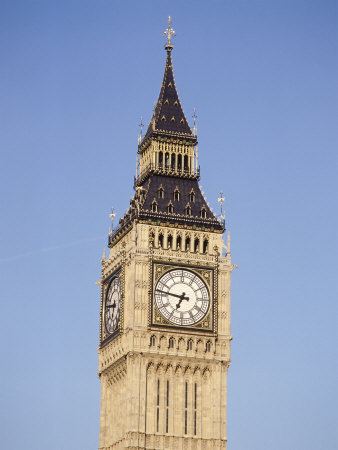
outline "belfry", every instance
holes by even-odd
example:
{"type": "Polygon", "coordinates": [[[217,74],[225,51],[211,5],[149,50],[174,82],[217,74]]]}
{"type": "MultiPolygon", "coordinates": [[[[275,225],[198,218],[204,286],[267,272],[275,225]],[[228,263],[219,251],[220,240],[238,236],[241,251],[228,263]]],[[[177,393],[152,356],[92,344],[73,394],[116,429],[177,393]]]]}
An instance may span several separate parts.
{"type": "Polygon", "coordinates": [[[192,131],[185,116],[177,92],[173,73],[172,56],[174,31],[169,17],[169,25],[166,31],[166,60],[163,80],[158,100],[145,135],[139,138],[136,175],[134,181],[135,193],[125,214],[108,236],[109,256],[102,258],[99,361],[99,375],[101,382],[101,400],[99,450],[132,449],[227,449],[227,372],[230,361],[230,280],[233,267],[230,255],[230,236],[223,242],[224,217],[216,217],[206,201],[199,185],[200,173],[195,125],[192,131]]]}

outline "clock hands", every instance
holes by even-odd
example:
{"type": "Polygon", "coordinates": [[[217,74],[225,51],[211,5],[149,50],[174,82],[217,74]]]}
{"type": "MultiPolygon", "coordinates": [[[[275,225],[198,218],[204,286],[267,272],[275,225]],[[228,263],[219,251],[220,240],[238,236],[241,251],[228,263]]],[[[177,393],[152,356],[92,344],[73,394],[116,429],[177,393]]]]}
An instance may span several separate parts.
{"type": "Polygon", "coordinates": [[[157,289],[155,290],[158,292],[163,293],[167,295],[169,295],[174,297],[179,298],[179,300],[176,306],[176,308],[177,310],[180,306],[183,300],[185,300],[189,301],[189,297],[186,297],[184,292],[180,295],[174,294],[157,289]]]}

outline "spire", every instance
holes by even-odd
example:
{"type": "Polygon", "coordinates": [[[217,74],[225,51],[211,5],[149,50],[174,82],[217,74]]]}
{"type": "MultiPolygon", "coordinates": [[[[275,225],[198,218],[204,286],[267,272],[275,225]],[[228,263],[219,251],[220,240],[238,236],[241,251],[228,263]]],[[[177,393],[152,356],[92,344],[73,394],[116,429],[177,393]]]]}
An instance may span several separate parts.
{"type": "Polygon", "coordinates": [[[154,112],[143,141],[155,132],[165,135],[184,135],[190,139],[197,140],[190,128],[182,108],[176,88],[173,71],[173,67],[172,63],[171,54],[173,47],[171,40],[176,35],[174,31],[171,27],[171,19],[169,15],[169,24],[164,33],[168,41],[165,47],[167,53],[166,62],[163,80],[160,93],[155,107],[154,112]]]}

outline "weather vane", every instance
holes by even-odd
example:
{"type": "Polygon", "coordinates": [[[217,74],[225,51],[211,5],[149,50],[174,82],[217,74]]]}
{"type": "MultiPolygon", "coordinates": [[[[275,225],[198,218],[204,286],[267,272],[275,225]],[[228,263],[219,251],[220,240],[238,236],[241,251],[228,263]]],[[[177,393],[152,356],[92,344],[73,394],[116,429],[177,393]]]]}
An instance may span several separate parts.
{"type": "Polygon", "coordinates": [[[196,137],[197,131],[196,121],[197,117],[196,112],[196,108],[194,108],[194,113],[192,117],[193,117],[193,133],[196,137]]]}
{"type": "Polygon", "coordinates": [[[163,36],[166,36],[168,41],[167,45],[170,46],[172,46],[171,42],[171,38],[176,36],[176,34],[174,30],[171,26],[171,16],[169,16],[168,21],[168,28],[164,31],[163,36]]]}

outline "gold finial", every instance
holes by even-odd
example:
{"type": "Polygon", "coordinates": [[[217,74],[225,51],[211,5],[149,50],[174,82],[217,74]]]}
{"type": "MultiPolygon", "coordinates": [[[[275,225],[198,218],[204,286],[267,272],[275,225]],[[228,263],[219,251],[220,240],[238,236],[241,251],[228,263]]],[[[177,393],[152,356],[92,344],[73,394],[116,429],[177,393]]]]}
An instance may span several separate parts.
{"type": "Polygon", "coordinates": [[[165,47],[167,50],[171,50],[173,46],[172,47],[171,39],[176,36],[176,34],[174,30],[171,26],[171,16],[169,16],[168,21],[168,28],[164,31],[163,36],[166,36],[168,41],[168,42],[165,47]]]}

